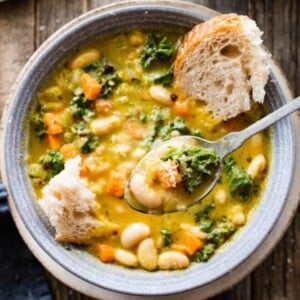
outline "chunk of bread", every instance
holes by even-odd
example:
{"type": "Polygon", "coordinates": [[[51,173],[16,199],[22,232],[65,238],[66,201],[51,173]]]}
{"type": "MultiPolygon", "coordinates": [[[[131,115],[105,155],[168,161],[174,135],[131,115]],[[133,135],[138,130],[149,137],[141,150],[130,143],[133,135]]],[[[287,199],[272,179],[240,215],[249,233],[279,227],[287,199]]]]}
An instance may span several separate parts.
{"type": "Polygon", "coordinates": [[[65,169],[50,180],[49,184],[44,187],[42,191],[43,197],[38,201],[41,207],[49,219],[50,223],[55,227],[56,233],[56,240],[77,243],[85,243],[89,241],[94,237],[100,236],[111,233],[116,229],[114,225],[102,217],[95,218],[95,212],[97,205],[95,198],[95,194],[87,188],[85,181],[80,176],[80,169],[81,157],[77,156],[69,160],[65,164],[65,169]]]}
{"type": "Polygon", "coordinates": [[[226,120],[250,109],[252,100],[259,103],[264,101],[265,92],[264,87],[267,82],[269,74],[269,70],[270,54],[263,48],[261,37],[262,33],[257,26],[255,22],[246,16],[241,16],[233,13],[231,14],[217,15],[208,21],[195,26],[185,37],[178,50],[174,65],[175,84],[181,88],[184,93],[196,99],[203,100],[207,105],[208,110],[212,112],[214,116],[226,120]]]}

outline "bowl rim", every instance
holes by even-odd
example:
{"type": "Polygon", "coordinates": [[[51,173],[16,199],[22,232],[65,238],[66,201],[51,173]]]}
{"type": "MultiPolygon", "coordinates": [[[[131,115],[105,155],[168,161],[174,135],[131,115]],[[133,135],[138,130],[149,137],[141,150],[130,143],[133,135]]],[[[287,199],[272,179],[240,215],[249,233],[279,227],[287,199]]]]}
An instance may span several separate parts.
{"type": "MultiPolygon", "coordinates": [[[[195,292],[201,290],[201,297],[205,298],[222,291],[240,280],[250,272],[254,267],[258,265],[273,248],[287,228],[295,211],[298,204],[297,194],[299,193],[299,189],[295,183],[295,179],[300,172],[299,161],[298,157],[295,166],[295,174],[290,196],[286,201],[281,214],[277,222],[270,233],[263,243],[255,252],[259,258],[247,257],[244,264],[232,270],[230,277],[224,280],[224,276],[207,285],[205,291],[202,287],[189,291],[184,291],[180,294],[195,296],[195,292]],[[269,238],[272,232],[272,239],[269,238]]],[[[8,190],[10,208],[15,222],[21,235],[28,246],[34,254],[49,271],[66,284],[86,294],[96,297],[105,297],[105,299],[113,299],[117,294],[120,299],[120,294],[113,291],[109,291],[98,286],[93,285],[81,279],[62,267],[53,259],[44,250],[31,235],[23,221],[11,195],[11,191],[8,190]]],[[[173,8],[199,10],[211,16],[218,13],[200,5],[181,1],[164,1],[154,0],[152,1],[125,1],[100,7],[80,16],[64,26],[48,38],[33,55],[26,64],[18,77],[9,97],[8,100],[12,98],[23,76],[30,67],[32,62],[62,33],[68,30],[78,23],[83,22],[93,16],[115,9],[132,6],[158,5],[173,8]]],[[[286,99],[291,99],[291,95],[286,81],[279,68],[274,65],[272,70],[281,84],[286,99]]],[[[6,116],[11,108],[8,101],[5,106],[1,127],[2,144],[5,133],[6,116]]],[[[1,165],[2,175],[5,185],[9,186],[6,175],[7,172],[4,160],[4,152],[1,150],[1,165]]],[[[293,120],[295,132],[299,126],[295,126],[299,121],[294,116],[293,120]]],[[[296,144],[299,145],[298,135],[296,132],[296,144]]],[[[199,293],[197,297],[199,300],[199,293]]]]}

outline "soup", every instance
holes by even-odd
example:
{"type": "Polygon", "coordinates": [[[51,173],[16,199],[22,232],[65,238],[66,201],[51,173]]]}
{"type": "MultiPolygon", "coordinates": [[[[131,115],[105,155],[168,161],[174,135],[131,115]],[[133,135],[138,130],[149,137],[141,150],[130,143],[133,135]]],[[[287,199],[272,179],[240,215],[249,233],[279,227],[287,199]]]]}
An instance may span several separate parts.
{"type": "MultiPolygon", "coordinates": [[[[80,229],[80,220],[98,220],[102,225],[101,230],[91,230],[79,239],[56,234],[57,240],[83,244],[87,251],[105,263],[116,263],[127,267],[142,268],[150,271],[162,269],[170,270],[188,267],[191,262],[203,263],[210,259],[247,221],[260,198],[265,185],[270,157],[270,140],[268,131],[255,135],[229,157],[225,159],[221,179],[211,193],[199,203],[184,211],[160,215],[147,215],[131,209],[124,200],[124,188],[132,171],[143,156],[158,143],[180,135],[198,135],[210,140],[215,140],[232,131],[239,131],[263,116],[264,110],[261,105],[254,104],[250,111],[227,121],[214,118],[202,102],[184,96],[173,84],[172,62],[175,55],[176,44],[183,35],[182,31],[157,30],[153,31],[134,30],[95,41],[85,46],[57,68],[37,93],[35,110],[31,117],[28,148],[28,173],[39,202],[45,202],[45,192],[62,184],[76,173],[78,184],[73,184],[77,189],[70,198],[79,196],[81,187],[94,205],[87,217],[82,211],[66,207],[61,212],[67,216],[71,214],[80,229]]],[[[51,194],[53,203],[64,201],[70,191],[56,191],[51,194]]],[[[193,172],[188,173],[187,188],[193,189],[197,178],[193,172]]],[[[57,216],[47,214],[52,224],[56,224],[57,216]]],[[[142,194],[148,192],[141,187],[142,194]]]]}

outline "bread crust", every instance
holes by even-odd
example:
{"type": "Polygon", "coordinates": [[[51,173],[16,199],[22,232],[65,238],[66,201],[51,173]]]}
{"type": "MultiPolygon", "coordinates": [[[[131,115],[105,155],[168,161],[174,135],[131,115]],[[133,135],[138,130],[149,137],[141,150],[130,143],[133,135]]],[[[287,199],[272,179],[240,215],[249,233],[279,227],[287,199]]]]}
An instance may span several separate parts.
{"type": "Polygon", "coordinates": [[[239,16],[236,14],[232,13],[230,14],[226,14],[218,15],[206,22],[201,23],[193,27],[193,29],[186,34],[183,41],[181,45],[178,49],[176,59],[174,65],[174,70],[175,74],[178,74],[186,58],[192,50],[198,46],[202,42],[206,39],[210,39],[215,37],[220,33],[229,33],[234,34],[234,31],[239,31],[241,26],[240,22],[240,18],[244,16],[239,16]]]}
{"type": "Polygon", "coordinates": [[[254,21],[247,17],[232,13],[228,14],[218,15],[206,22],[196,25],[191,31],[187,33],[177,51],[177,55],[174,64],[175,85],[182,89],[184,94],[203,101],[207,103],[208,109],[212,112],[214,116],[226,120],[250,109],[252,100],[256,102],[262,103],[264,99],[264,87],[267,82],[269,73],[269,63],[270,55],[262,48],[261,32],[256,25],[254,21]],[[233,52],[227,54],[222,53],[226,46],[230,46],[233,52]],[[215,88],[220,88],[221,92],[212,92],[215,88]],[[213,86],[214,81],[220,83],[220,86],[213,86]],[[208,59],[214,56],[214,60],[212,62],[208,59]],[[224,89],[222,96],[221,85],[224,89]],[[240,101],[236,100],[240,95],[240,101]],[[211,82],[204,82],[208,80],[211,82]],[[211,53],[210,57],[207,56],[211,53]]]}

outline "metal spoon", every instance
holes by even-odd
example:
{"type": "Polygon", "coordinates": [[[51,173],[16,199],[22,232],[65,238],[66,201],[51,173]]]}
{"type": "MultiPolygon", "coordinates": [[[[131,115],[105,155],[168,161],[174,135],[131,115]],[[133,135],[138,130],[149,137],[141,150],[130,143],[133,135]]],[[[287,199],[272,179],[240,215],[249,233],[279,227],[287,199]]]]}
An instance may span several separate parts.
{"type": "MultiPolygon", "coordinates": [[[[300,108],[300,97],[297,98],[273,112],[239,132],[233,132],[216,141],[209,141],[199,137],[193,136],[182,136],[171,139],[165,142],[160,143],[145,155],[138,164],[132,173],[126,185],[125,192],[125,199],[130,206],[134,209],[144,213],[160,214],[183,210],[198,202],[210,193],[216,184],[220,177],[221,173],[222,162],[224,157],[240,147],[247,139],[285,117],[300,108]],[[168,205],[159,205],[156,203],[147,202],[147,206],[141,203],[133,194],[140,196],[143,192],[150,200],[150,192],[154,193],[141,183],[138,194],[132,190],[131,181],[135,175],[135,174],[143,172],[143,168],[149,160],[159,156],[160,151],[172,143],[189,144],[195,144],[201,147],[213,149],[219,158],[219,165],[211,179],[210,182],[197,192],[193,193],[191,198],[183,205],[175,202],[168,205]]],[[[161,197],[160,196],[157,192],[157,197],[161,197]]],[[[155,197],[152,199],[159,199],[155,197]]]]}

